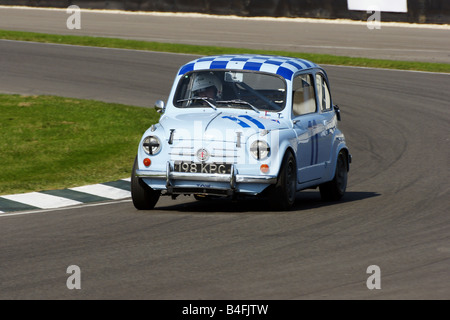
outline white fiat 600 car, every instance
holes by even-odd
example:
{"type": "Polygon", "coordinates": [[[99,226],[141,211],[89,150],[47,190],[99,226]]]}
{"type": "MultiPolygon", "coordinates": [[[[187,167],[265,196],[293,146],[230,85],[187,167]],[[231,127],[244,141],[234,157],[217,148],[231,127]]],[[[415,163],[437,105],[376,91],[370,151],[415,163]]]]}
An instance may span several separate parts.
{"type": "Polygon", "coordinates": [[[203,57],[185,64],[179,69],[167,102],[157,101],[156,106],[162,114],[158,123],[151,126],[143,135],[139,145],[131,177],[131,189],[133,204],[138,209],[153,209],[161,195],[194,195],[197,200],[219,196],[234,197],[242,195],[257,195],[266,197],[274,210],[287,210],[293,206],[298,191],[318,187],[324,200],[339,200],[345,193],[351,157],[343,133],[336,127],[340,116],[339,108],[333,104],[326,71],[310,61],[289,57],[261,55],[222,55],[203,57]]]}

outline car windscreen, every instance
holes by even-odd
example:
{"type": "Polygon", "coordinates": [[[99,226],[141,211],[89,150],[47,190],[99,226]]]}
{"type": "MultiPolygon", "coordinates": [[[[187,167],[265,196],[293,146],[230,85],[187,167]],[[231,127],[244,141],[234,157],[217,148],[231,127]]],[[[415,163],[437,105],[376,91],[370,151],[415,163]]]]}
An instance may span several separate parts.
{"type": "Polygon", "coordinates": [[[260,111],[279,112],[285,107],[286,97],[286,82],[282,77],[272,74],[254,71],[209,70],[207,71],[196,71],[190,72],[182,76],[179,82],[173,103],[177,108],[196,108],[201,107],[224,108],[233,108],[252,109],[260,111]]]}

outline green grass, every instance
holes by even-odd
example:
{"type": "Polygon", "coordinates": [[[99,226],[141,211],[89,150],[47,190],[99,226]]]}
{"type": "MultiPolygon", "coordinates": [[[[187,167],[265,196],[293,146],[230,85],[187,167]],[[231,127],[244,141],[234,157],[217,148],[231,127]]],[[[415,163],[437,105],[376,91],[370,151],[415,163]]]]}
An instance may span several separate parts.
{"type": "Polygon", "coordinates": [[[200,55],[214,55],[219,54],[242,53],[273,54],[297,57],[313,61],[318,64],[324,64],[354,66],[407,70],[450,73],[450,64],[387,60],[349,57],[323,54],[304,53],[283,51],[263,50],[210,46],[193,45],[153,42],[112,38],[84,36],[61,35],[14,31],[0,30],[0,38],[3,39],[40,42],[102,47],[131,49],[178,53],[186,53],[200,55]]]}
{"type": "Polygon", "coordinates": [[[0,194],[5,194],[73,187],[93,183],[112,181],[130,176],[134,159],[141,136],[151,124],[157,122],[159,115],[152,109],[93,101],[51,96],[25,96],[0,94],[0,194]]]}

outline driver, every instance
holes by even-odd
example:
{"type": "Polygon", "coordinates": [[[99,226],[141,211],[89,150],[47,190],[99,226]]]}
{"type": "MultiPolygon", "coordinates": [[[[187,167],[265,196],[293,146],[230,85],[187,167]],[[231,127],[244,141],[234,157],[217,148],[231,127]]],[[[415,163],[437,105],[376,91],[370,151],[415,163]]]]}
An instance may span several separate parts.
{"type": "Polygon", "coordinates": [[[199,97],[205,97],[213,99],[220,99],[222,92],[222,84],[220,80],[216,76],[212,74],[204,73],[206,74],[201,74],[196,77],[193,84],[192,91],[194,96],[199,97]]]}

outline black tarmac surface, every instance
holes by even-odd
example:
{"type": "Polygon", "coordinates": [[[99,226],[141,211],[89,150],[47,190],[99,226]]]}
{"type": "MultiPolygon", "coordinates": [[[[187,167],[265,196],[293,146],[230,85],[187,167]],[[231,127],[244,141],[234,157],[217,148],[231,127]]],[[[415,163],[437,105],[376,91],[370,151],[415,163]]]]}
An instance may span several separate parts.
{"type": "MultiPolygon", "coordinates": [[[[342,114],[341,128],[344,132],[354,160],[351,167],[347,194],[340,203],[323,203],[317,191],[305,191],[298,194],[294,210],[287,212],[270,212],[263,201],[197,201],[192,197],[162,198],[153,211],[136,211],[129,200],[103,203],[81,207],[0,215],[0,299],[446,299],[450,299],[450,182],[449,161],[450,75],[370,69],[325,66],[329,76],[334,102],[340,105],[342,114]],[[81,290],[69,290],[66,285],[69,265],[78,265],[81,271],[81,290]],[[381,290],[369,290],[365,284],[369,276],[367,267],[378,265],[381,271],[381,290]]],[[[159,98],[166,99],[178,66],[195,56],[0,41],[0,91],[9,93],[50,94],[150,106],[159,98]]]]}

